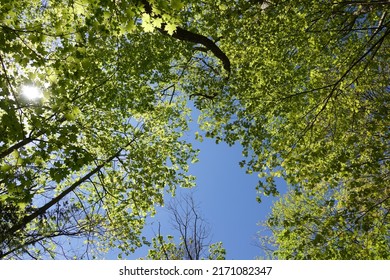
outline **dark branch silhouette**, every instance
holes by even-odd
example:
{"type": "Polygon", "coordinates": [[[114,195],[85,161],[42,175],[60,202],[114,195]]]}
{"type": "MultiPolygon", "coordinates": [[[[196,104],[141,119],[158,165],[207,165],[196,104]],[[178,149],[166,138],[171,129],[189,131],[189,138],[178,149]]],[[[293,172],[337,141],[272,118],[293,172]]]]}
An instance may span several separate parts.
{"type": "MultiPolygon", "coordinates": [[[[5,232],[4,236],[0,236],[0,242],[4,242],[8,237],[14,235],[18,231],[23,229],[31,222],[35,219],[44,214],[53,206],[60,202],[63,198],[72,192],[89,179],[96,174],[109,163],[120,155],[122,151],[132,145],[137,139],[137,134],[125,146],[121,148],[115,153],[98,165],[88,173],[59,194],[51,200],[41,207],[37,209],[31,214],[27,215],[14,225],[8,230],[5,232]]],[[[6,256],[8,253],[4,253],[0,252],[0,259],[6,256]]]]}
{"type": "MultiPolygon", "coordinates": [[[[203,35],[198,34],[184,29],[178,26],[171,36],[164,28],[167,23],[163,23],[161,28],[156,28],[159,32],[165,35],[170,36],[176,39],[183,41],[191,42],[195,44],[199,44],[203,45],[206,49],[210,51],[221,61],[223,65],[225,70],[230,74],[231,68],[230,60],[224,52],[217,46],[215,42],[203,35]]],[[[152,15],[152,7],[150,3],[146,0],[140,0],[144,6],[146,13],[150,15],[150,16],[159,17],[161,16],[152,15]]]]}

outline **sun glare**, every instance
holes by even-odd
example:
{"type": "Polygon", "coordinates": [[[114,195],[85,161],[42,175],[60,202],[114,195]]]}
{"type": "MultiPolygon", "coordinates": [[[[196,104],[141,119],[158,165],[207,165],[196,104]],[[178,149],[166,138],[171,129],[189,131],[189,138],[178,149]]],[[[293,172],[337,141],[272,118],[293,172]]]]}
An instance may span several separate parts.
{"type": "Polygon", "coordinates": [[[30,100],[35,100],[43,98],[43,94],[38,87],[26,85],[25,85],[23,86],[22,87],[22,92],[21,92],[24,97],[30,100]]]}

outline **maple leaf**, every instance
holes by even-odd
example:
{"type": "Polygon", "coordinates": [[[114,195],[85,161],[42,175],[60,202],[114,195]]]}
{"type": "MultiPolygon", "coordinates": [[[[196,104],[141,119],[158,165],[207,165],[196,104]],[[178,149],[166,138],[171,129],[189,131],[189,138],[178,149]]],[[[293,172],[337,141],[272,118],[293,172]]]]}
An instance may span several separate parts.
{"type": "Polygon", "coordinates": [[[161,28],[162,24],[163,23],[161,18],[157,18],[153,20],[152,25],[157,28],[161,28]]]}
{"type": "Polygon", "coordinates": [[[165,32],[166,30],[169,35],[173,35],[173,34],[177,27],[176,25],[171,23],[167,23],[165,27],[165,32]]]}

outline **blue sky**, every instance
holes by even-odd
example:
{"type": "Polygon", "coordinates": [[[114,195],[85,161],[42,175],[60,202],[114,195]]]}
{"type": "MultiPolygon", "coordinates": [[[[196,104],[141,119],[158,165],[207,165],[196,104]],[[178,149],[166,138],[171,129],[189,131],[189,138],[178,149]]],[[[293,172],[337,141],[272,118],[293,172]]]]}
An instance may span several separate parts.
{"type": "MultiPolygon", "coordinates": [[[[246,174],[244,169],[239,167],[239,163],[243,158],[240,144],[230,147],[224,143],[215,144],[215,140],[206,138],[201,143],[195,139],[197,113],[196,110],[193,114],[194,121],[191,125],[191,131],[186,133],[185,139],[193,143],[194,148],[200,149],[199,162],[190,166],[190,173],[197,177],[197,186],[191,190],[185,189],[178,189],[176,194],[194,192],[194,197],[204,219],[209,223],[211,232],[212,242],[222,241],[227,252],[227,259],[253,259],[262,255],[260,249],[254,245],[255,235],[260,229],[258,222],[265,219],[271,208],[274,198],[263,198],[261,203],[256,202],[256,192],[255,187],[259,179],[256,174],[246,174]]],[[[158,221],[161,225],[162,235],[175,234],[170,222],[169,214],[164,208],[160,208],[157,215],[149,221],[154,224],[145,229],[145,235],[150,238],[158,231],[158,221]]],[[[127,258],[132,259],[146,256],[148,247],[139,250],[127,258]]],[[[285,188],[283,181],[279,181],[279,188],[285,188]]]]}
{"type": "Polygon", "coordinates": [[[256,174],[249,175],[245,173],[245,170],[239,167],[238,162],[242,160],[241,149],[239,146],[230,147],[224,143],[216,144],[213,140],[205,139],[205,141],[198,146],[201,150],[199,155],[200,161],[191,168],[192,172],[197,178],[197,189],[195,195],[195,199],[199,202],[202,213],[207,221],[210,223],[214,241],[222,241],[227,252],[227,259],[251,259],[261,255],[260,248],[253,246],[256,233],[260,229],[257,223],[265,218],[269,212],[272,204],[272,198],[266,198],[259,204],[256,200],[256,192],[255,188],[258,178],[256,174]]]}

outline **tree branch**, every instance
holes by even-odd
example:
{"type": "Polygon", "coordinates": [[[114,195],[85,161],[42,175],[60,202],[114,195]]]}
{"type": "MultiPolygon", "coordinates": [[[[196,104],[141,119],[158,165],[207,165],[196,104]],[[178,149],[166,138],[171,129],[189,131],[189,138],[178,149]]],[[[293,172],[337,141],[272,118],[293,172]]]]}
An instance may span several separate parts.
{"type": "Polygon", "coordinates": [[[18,231],[22,229],[28,224],[39,216],[44,214],[50,208],[59,202],[67,195],[72,192],[82,184],[89,179],[94,175],[100,171],[104,166],[120,155],[121,152],[132,144],[136,139],[137,139],[135,135],[134,138],[126,145],[118,150],[115,154],[105,160],[84,176],[70,186],[58,195],[41,207],[34,212],[29,215],[24,217],[20,222],[14,225],[9,229],[5,235],[0,241],[3,242],[5,237],[12,235],[18,231]]]}
{"type": "MultiPolygon", "coordinates": [[[[174,33],[171,36],[164,28],[167,23],[163,23],[161,28],[157,28],[158,31],[163,34],[174,38],[183,41],[185,41],[203,45],[206,49],[210,51],[221,61],[223,65],[225,70],[230,74],[231,68],[231,64],[229,59],[226,55],[215,43],[215,42],[205,36],[186,30],[180,27],[177,27],[174,33]]],[[[145,11],[148,14],[152,17],[161,17],[152,14],[152,7],[150,3],[146,0],[141,0],[142,4],[144,5],[145,11]]]]}

